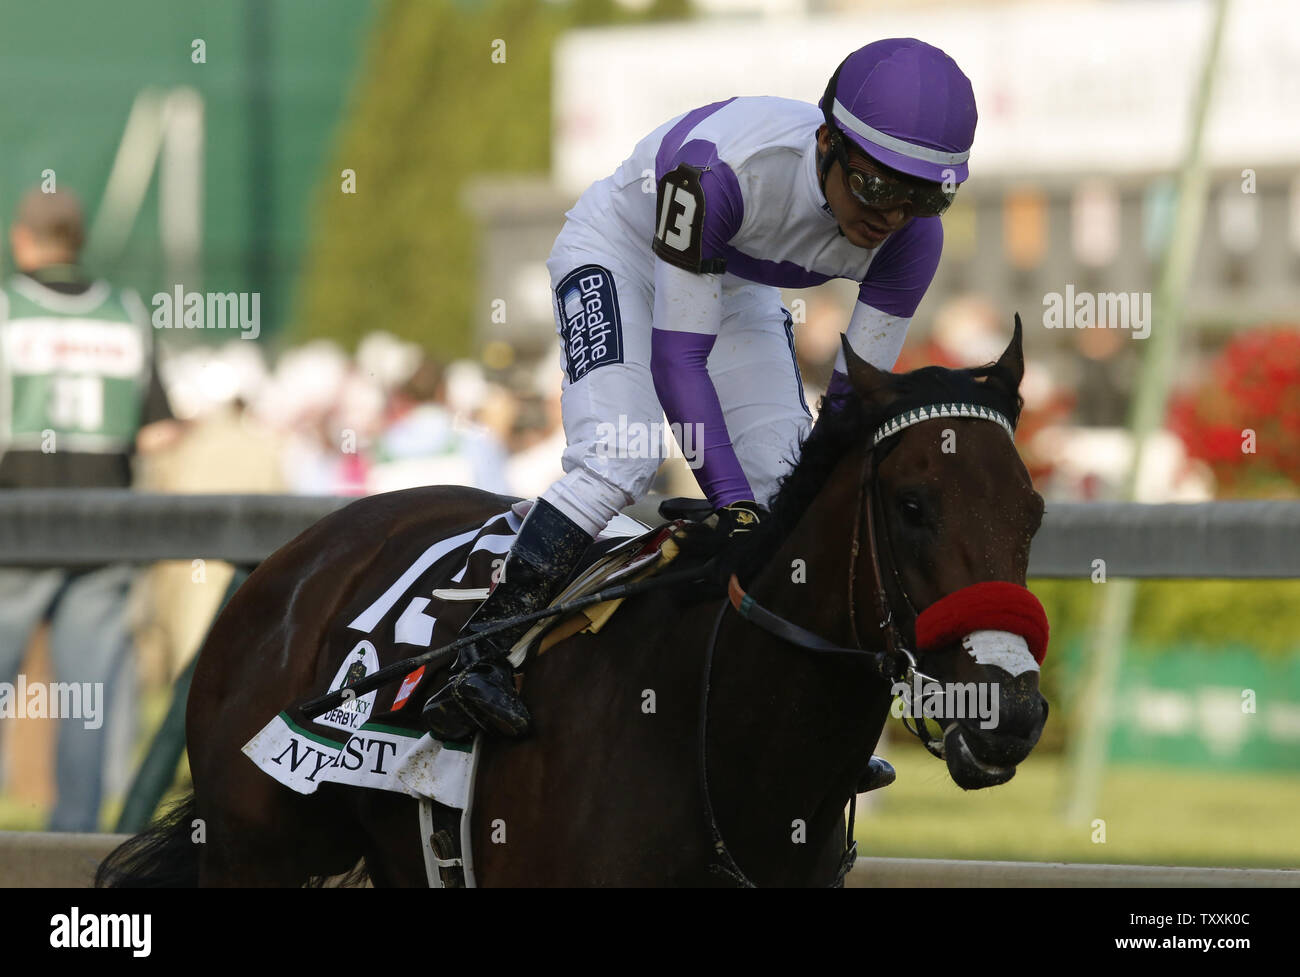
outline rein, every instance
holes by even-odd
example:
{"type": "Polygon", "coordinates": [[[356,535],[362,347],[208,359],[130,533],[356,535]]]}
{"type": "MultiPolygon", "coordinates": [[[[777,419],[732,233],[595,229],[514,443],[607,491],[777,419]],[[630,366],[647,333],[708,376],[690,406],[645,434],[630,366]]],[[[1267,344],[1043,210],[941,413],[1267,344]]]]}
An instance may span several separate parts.
{"type": "MultiPolygon", "coordinates": [[[[758,888],[733,858],[721,833],[712,803],[707,771],[707,717],[712,665],[720,628],[729,605],[742,617],[780,640],[814,653],[859,656],[884,682],[912,681],[916,678],[935,680],[919,670],[916,656],[906,646],[895,622],[879,560],[875,516],[877,467],[875,449],[889,437],[918,422],[941,416],[975,417],[996,422],[1014,437],[1012,426],[1005,417],[987,408],[961,404],[944,404],[907,412],[881,426],[865,450],[855,509],[848,579],[848,612],[854,648],[836,645],[764,608],[744,591],[734,573],[728,584],[729,601],[720,607],[706,650],[702,683],[698,742],[701,789],[710,833],[714,860],[707,869],[730,880],[739,887],[758,888]],[[864,507],[866,512],[866,546],[871,559],[879,629],[883,631],[884,651],[867,651],[862,645],[856,621],[856,579],[864,507]]],[[[828,887],[841,887],[856,858],[855,823],[856,793],[849,796],[845,851],[836,875],[828,887]]],[[[902,723],[935,757],[944,758],[944,738],[949,730],[936,737],[930,731],[922,709],[915,709],[911,726],[906,715],[902,723]]],[[[900,594],[916,618],[915,605],[902,582],[887,530],[885,534],[891,573],[900,594]]]]}

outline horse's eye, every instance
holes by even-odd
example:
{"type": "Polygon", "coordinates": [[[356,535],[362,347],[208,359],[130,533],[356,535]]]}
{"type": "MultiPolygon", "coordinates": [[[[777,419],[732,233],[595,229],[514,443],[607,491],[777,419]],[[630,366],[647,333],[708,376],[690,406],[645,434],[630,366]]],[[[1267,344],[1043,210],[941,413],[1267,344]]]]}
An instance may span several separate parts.
{"type": "Polygon", "coordinates": [[[921,505],[917,499],[910,496],[900,498],[900,507],[905,518],[911,523],[915,525],[920,525],[923,520],[923,511],[921,505]]]}

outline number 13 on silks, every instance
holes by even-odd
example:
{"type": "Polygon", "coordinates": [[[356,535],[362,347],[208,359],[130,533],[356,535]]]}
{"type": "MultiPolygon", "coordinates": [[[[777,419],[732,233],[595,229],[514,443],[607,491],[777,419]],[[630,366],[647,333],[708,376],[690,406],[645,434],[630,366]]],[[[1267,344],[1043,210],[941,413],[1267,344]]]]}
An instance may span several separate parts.
{"type": "Polygon", "coordinates": [[[723,258],[703,259],[701,245],[705,211],[705,200],[700,181],[701,169],[684,163],[663,176],[658,184],[657,225],[652,247],[654,254],[669,263],[695,273],[720,273],[726,269],[723,258]]]}

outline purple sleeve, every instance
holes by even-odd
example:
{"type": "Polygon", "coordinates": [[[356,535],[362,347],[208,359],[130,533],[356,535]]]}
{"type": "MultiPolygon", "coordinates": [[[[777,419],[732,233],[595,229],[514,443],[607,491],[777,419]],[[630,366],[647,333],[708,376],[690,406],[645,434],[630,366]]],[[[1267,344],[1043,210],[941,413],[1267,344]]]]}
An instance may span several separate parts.
{"type": "Polygon", "coordinates": [[[697,139],[686,143],[671,154],[661,154],[656,160],[656,180],[682,163],[701,169],[700,183],[705,199],[701,254],[704,259],[723,258],[725,246],[740,228],[744,214],[744,203],[737,178],[731,167],[719,158],[715,144],[705,140],[697,139]]]}
{"type": "Polygon", "coordinates": [[[854,395],[853,387],[846,374],[834,370],[825,393],[825,409],[837,409],[839,404],[842,400],[854,395]]]}
{"type": "Polygon", "coordinates": [[[737,501],[753,499],[753,493],[733,448],[716,392],[707,368],[707,358],[716,340],[712,335],[656,329],[652,330],[651,371],[657,395],[669,421],[677,425],[696,424],[701,436],[693,439],[701,461],[695,472],[699,485],[715,508],[737,501]]]}
{"type": "Polygon", "coordinates": [[[859,301],[890,315],[911,318],[933,279],[942,250],[943,234],[941,218],[915,218],[900,231],[887,239],[870,265],[859,291],[859,301]]]}

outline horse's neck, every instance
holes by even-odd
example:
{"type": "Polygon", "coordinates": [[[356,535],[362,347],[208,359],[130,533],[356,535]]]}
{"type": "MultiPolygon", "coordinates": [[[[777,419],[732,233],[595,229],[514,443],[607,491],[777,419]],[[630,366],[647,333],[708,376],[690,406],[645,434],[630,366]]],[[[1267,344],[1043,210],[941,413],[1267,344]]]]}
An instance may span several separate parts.
{"type": "MultiPolygon", "coordinates": [[[[858,661],[797,649],[732,616],[720,634],[710,707],[709,770],[720,796],[716,803],[720,828],[740,865],[763,882],[758,864],[768,868],[767,883],[798,884],[825,870],[825,854],[857,776],[865,768],[884,721],[889,695],[858,661]],[[788,841],[784,850],[773,848],[779,833],[788,841]],[[805,843],[795,840],[800,830],[798,821],[806,827],[805,843]]],[[[836,473],[755,582],[750,595],[775,613],[843,646],[853,642],[849,616],[850,553],[854,510],[858,500],[857,482],[844,467],[836,473]]],[[[858,624],[873,629],[872,622],[859,619],[858,624]]]]}
{"type": "MultiPolygon", "coordinates": [[[[852,579],[851,552],[855,530],[855,509],[862,501],[854,475],[860,467],[860,459],[845,458],[828,479],[826,485],[754,581],[751,593],[764,606],[828,639],[849,646],[854,640],[849,592],[852,579]]],[[[870,561],[863,561],[865,572],[870,573],[870,561]]],[[[859,546],[866,546],[865,539],[858,539],[859,546]]]]}

